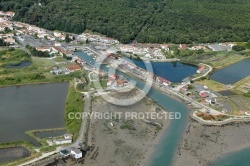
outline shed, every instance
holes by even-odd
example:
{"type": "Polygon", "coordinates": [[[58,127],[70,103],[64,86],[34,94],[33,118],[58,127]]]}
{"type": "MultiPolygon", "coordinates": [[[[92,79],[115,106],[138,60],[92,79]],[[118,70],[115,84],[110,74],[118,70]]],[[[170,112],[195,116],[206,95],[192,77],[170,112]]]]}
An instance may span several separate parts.
{"type": "Polygon", "coordinates": [[[72,156],[76,159],[82,158],[82,152],[78,149],[75,148],[71,150],[71,152],[72,156]]]}

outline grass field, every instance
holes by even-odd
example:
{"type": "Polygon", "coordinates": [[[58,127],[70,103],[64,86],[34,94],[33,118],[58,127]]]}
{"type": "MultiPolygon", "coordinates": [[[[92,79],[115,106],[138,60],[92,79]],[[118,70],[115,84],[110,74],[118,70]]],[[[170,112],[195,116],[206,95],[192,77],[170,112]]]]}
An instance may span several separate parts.
{"type": "Polygon", "coordinates": [[[78,137],[81,124],[81,119],[70,119],[68,115],[71,113],[82,113],[84,108],[84,102],[82,98],[82,94],[76,91],[71,82],[71,86],[70,88],[66,105],[66,112],[65,117],[66,127],[69,133],[74,134],[73,139],[75,139],[78,137]]]}
{"type": "Polygon", "coordinates": [[[220,83],[210,79],[211,80],[209,80],[205,79],[207,80],[198,81],[194,82],[201,85],[205,85],[209,87],[208,88],[213,90],[216,91],[220,91],[227,90],[227,89],[226,85],[220,83]]]}
{"type": "Polygon", "coordinates": [[[247,77],[241,80],[234,84],[234,86],[233,90],[237,93],[242,94],[246,93],[246,94],[250,92],[250,76],[248,77],[247,77]]]}
{"type": "Polygon", "coordinates": [[[10,49],[6,49],[0,50],[0,65],[1,67],[5,67],[7,65],[18,65],[22,63],[22,62],[29,61],[31,60],[30,56],[22,50],[20,49],[14,49],[8,48],[10,49]]]}

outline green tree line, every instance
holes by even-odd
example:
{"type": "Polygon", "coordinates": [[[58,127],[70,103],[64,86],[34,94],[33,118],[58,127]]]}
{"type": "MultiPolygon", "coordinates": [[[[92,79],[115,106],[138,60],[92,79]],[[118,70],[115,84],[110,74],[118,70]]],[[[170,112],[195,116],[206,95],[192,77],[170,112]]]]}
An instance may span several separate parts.
{"type": "Polygon", "coordinates": [[[191,43],[195,42],[200,43],[233,41],[248,41],[250,38],[250,5],[249,0],[158,0],[73,0],[35,0],[1,0],[0,9],[5,11],[12,10],[16,13],[14,20],[22,21],[52,30],[59,30],[77,33],[81,33],[87,29],[104,34],[110,37],[113,37],[124,43],[128,43],[135,39],[139,42],[146,43],[191,43]]]}

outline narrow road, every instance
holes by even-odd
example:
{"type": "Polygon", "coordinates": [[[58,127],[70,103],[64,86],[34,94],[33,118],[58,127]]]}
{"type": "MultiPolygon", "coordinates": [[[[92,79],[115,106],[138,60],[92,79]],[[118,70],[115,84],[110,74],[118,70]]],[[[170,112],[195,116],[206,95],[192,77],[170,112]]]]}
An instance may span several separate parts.
{"type": "Polygon", "coordinates": [[[200,63],[200,64],[208,67],[209,69],[206,73],[200,76],[193,79],[192,80],[194,81],[202,77],[204,77],[208,75],[212,70],[213,68],[210,66],[206,64],[202,63],[200,63]]]}
{"type": "MultiPolygon", "coordinates": [[[[74,147],[78,148],[80,146],[77,144],[82,143],[83,139],[85,140],[85,135],[87,130],[87,122],[88,122],[87,118],[83,118],[85,119],[82,119],[82,122],[81,127],[79,133],[79,135],[77,139],[70,147],[74,147]]],[[[91,93],[89,92],[87,92],[85,96],[85,99],[84,112],[89,113],[90,111],[89,106],[90,108],[90,100],[91,96],[90,98],[91,93]]],[[[85,142],[87,141],[83,141],[85,142]]]]}

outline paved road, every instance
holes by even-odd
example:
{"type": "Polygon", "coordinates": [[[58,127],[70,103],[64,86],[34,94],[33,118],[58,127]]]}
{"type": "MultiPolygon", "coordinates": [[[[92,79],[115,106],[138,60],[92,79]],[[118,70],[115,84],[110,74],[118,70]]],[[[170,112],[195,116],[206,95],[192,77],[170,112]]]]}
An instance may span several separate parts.
{"type": "Polygon", "coordinates": [[[211,72],[213,68],[210,66],[206,64],[202,63],[199,64],[204,65],[208,67],[209,69],[206,73],[200,76],[193,79],[192,80],[194,81],[202,77],[205,77],[206,76],[211,72]]]}
{"type": "MultiPolygon", "coordinates": [[[[192,79],[193,81],[198,80],[198,79],[206,76],[211,72],[213,68],[210,66],[206,64],[202,63],[200,63],[200,65],[204,65],[208,67],[209,69],[207,72],[200,76],[192,79]]],[[[189,82],[179,85],[174,88],[175,91],[178,91],[182,88],[189,84],[190,84],[190,80],[189,82]]]]}

